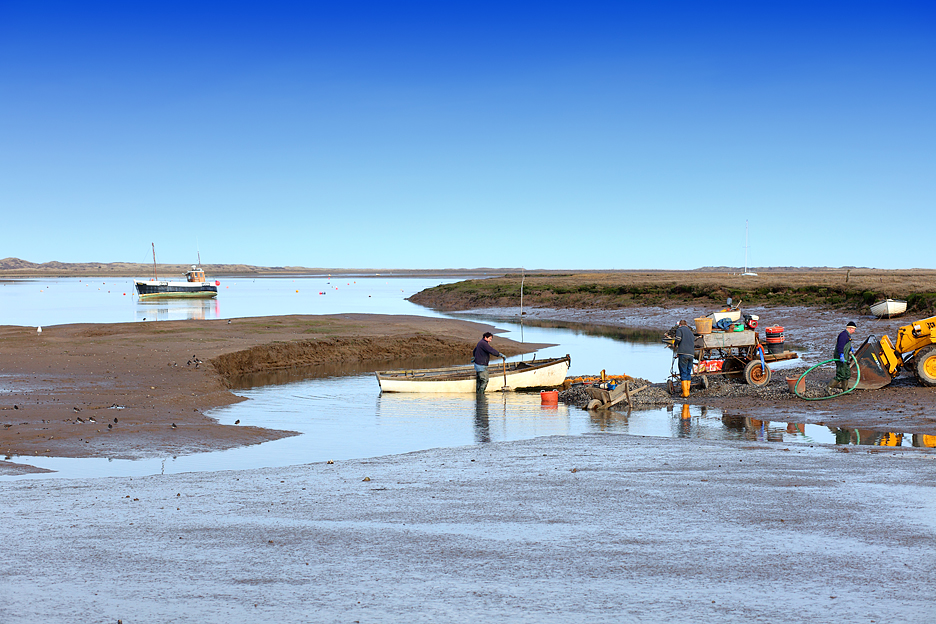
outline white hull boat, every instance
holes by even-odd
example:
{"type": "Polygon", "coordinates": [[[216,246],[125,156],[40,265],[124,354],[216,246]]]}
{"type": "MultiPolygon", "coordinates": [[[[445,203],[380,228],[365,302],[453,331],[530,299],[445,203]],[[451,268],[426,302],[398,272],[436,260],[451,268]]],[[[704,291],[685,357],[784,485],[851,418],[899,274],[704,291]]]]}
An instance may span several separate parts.
{"type": "MultiPolygon", "coordinates": [[[[474,367],[470,365],[428,369],[419,369],[377,372],[376,376],[382,392],[435,393],[474,393],[476,389],[476,377],[474,367]]],[[[559,358],[551,358],[526,362],[491,363],[488,368],[490,376],[486,392],[511,391],[528,388],[552,388],[563,384],[570,366],[570,355],[559,358]]]]}
{"type": "Polygon", "coordinates": [[[140,300],[162,299],[169,298],[213,298],[217,296],[217,288],[219,282],[211,283],[206,280],[205,273],[200,264],[200,252],[199,256],[199,265],[192,265],[190,270],[185,273],[186,281],[160,281],[156,273],[156,262],[155,247],[152,243],[153,253],[154,277],[149,280],[134,280],[134,286],[140,300]]]}
{"type": "Polygon", "coordinates": [[[907,302],[902,300],[887,299],[871,306],[870,310],[873,315],[878,318],[889,318],[901,315],[906,312],[907,302]]]}

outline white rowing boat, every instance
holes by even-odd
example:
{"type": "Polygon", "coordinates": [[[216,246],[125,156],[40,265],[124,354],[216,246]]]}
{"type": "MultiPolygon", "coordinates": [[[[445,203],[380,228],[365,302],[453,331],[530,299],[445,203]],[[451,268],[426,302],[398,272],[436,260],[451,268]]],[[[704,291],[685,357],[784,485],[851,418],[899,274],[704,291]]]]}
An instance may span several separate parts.
{"type": "MultiPolygon", "coordinates": [[[[474,367],[469,365],[429,369],[420,369],[389,371],[380,371],[375,373],[382,392],[440,393],[474,393],[476,388],[476,377],[474,367]]],[[[486,392],[509,391],[530,388],[552,388],[562,384],[570,367],[570,355],[559,358],[550,358],[523,362],[491,363],[489,370],[490,377],[486,392]]]]}
{"type": "Polygon", "coordinates": [[[873,315],[878,318],[891,318],[905,313],[907,308],[907,302],[902,300],[887,299],[871,306],[870,310],[873,315]]]}

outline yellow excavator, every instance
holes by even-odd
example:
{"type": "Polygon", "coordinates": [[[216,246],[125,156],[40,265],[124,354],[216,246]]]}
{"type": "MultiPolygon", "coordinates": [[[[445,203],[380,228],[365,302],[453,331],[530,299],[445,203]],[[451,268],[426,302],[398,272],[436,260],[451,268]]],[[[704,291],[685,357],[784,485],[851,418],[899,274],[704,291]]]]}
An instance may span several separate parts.
{"type": "Polygon", "coordinates": [[[899,328],[894,343],[886,334],[879,339],[873,336],[869,336],[854,355],[862,372],[858,389],[877,389],[888,385],[899,373],[900,369],[904,369],[915,374],[920,384],[931,387],[936,386],[936,315],[899,328]]]}

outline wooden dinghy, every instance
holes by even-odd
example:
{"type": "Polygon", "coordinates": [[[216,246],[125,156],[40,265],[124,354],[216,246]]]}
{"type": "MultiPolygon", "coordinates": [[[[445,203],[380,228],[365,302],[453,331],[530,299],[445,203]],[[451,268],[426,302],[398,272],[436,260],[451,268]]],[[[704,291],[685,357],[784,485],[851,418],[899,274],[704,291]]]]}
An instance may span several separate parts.
{"type": "MultiPolygon", "coordinates": [[[[474,367],[469,365],[429,369],[419,369],[388,371],[377,371],[376,376],[382,392],[441,393],[474,393],[476,389],[476,377],[474,367]]],[[[492,363],[488,368],[490,377],[486,392],[509,391],[527,388],[543,388],[560,386],[564,381],[571,362],[570,355],[559,358],[550,358],[525,362],[492,363]]]]}
{"type": "Polygon", "coordinates": [[[878,318],[891,318],[905,313],[907,308],[907,302],[902,300],[887,299],[870,306],[870,310],[873,315],[878,318]]]}

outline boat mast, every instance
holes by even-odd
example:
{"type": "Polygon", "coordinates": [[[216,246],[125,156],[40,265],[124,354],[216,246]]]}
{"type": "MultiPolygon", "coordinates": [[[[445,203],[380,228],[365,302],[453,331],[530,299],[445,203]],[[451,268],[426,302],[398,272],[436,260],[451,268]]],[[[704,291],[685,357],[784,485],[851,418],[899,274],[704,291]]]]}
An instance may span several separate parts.
{"type": "Polygon", "coordinates": [[[151,243],[152,247],[153,258],[154,268],[154,281],[158,281],[157,269],[155,251],[155,247],[154,243],[151,243]]]}
{"type": "Polygon", "coordinates": [[[748,219],[745,222],[745,252],[744,273],[747,274],[748,272],[748,219]]]}

